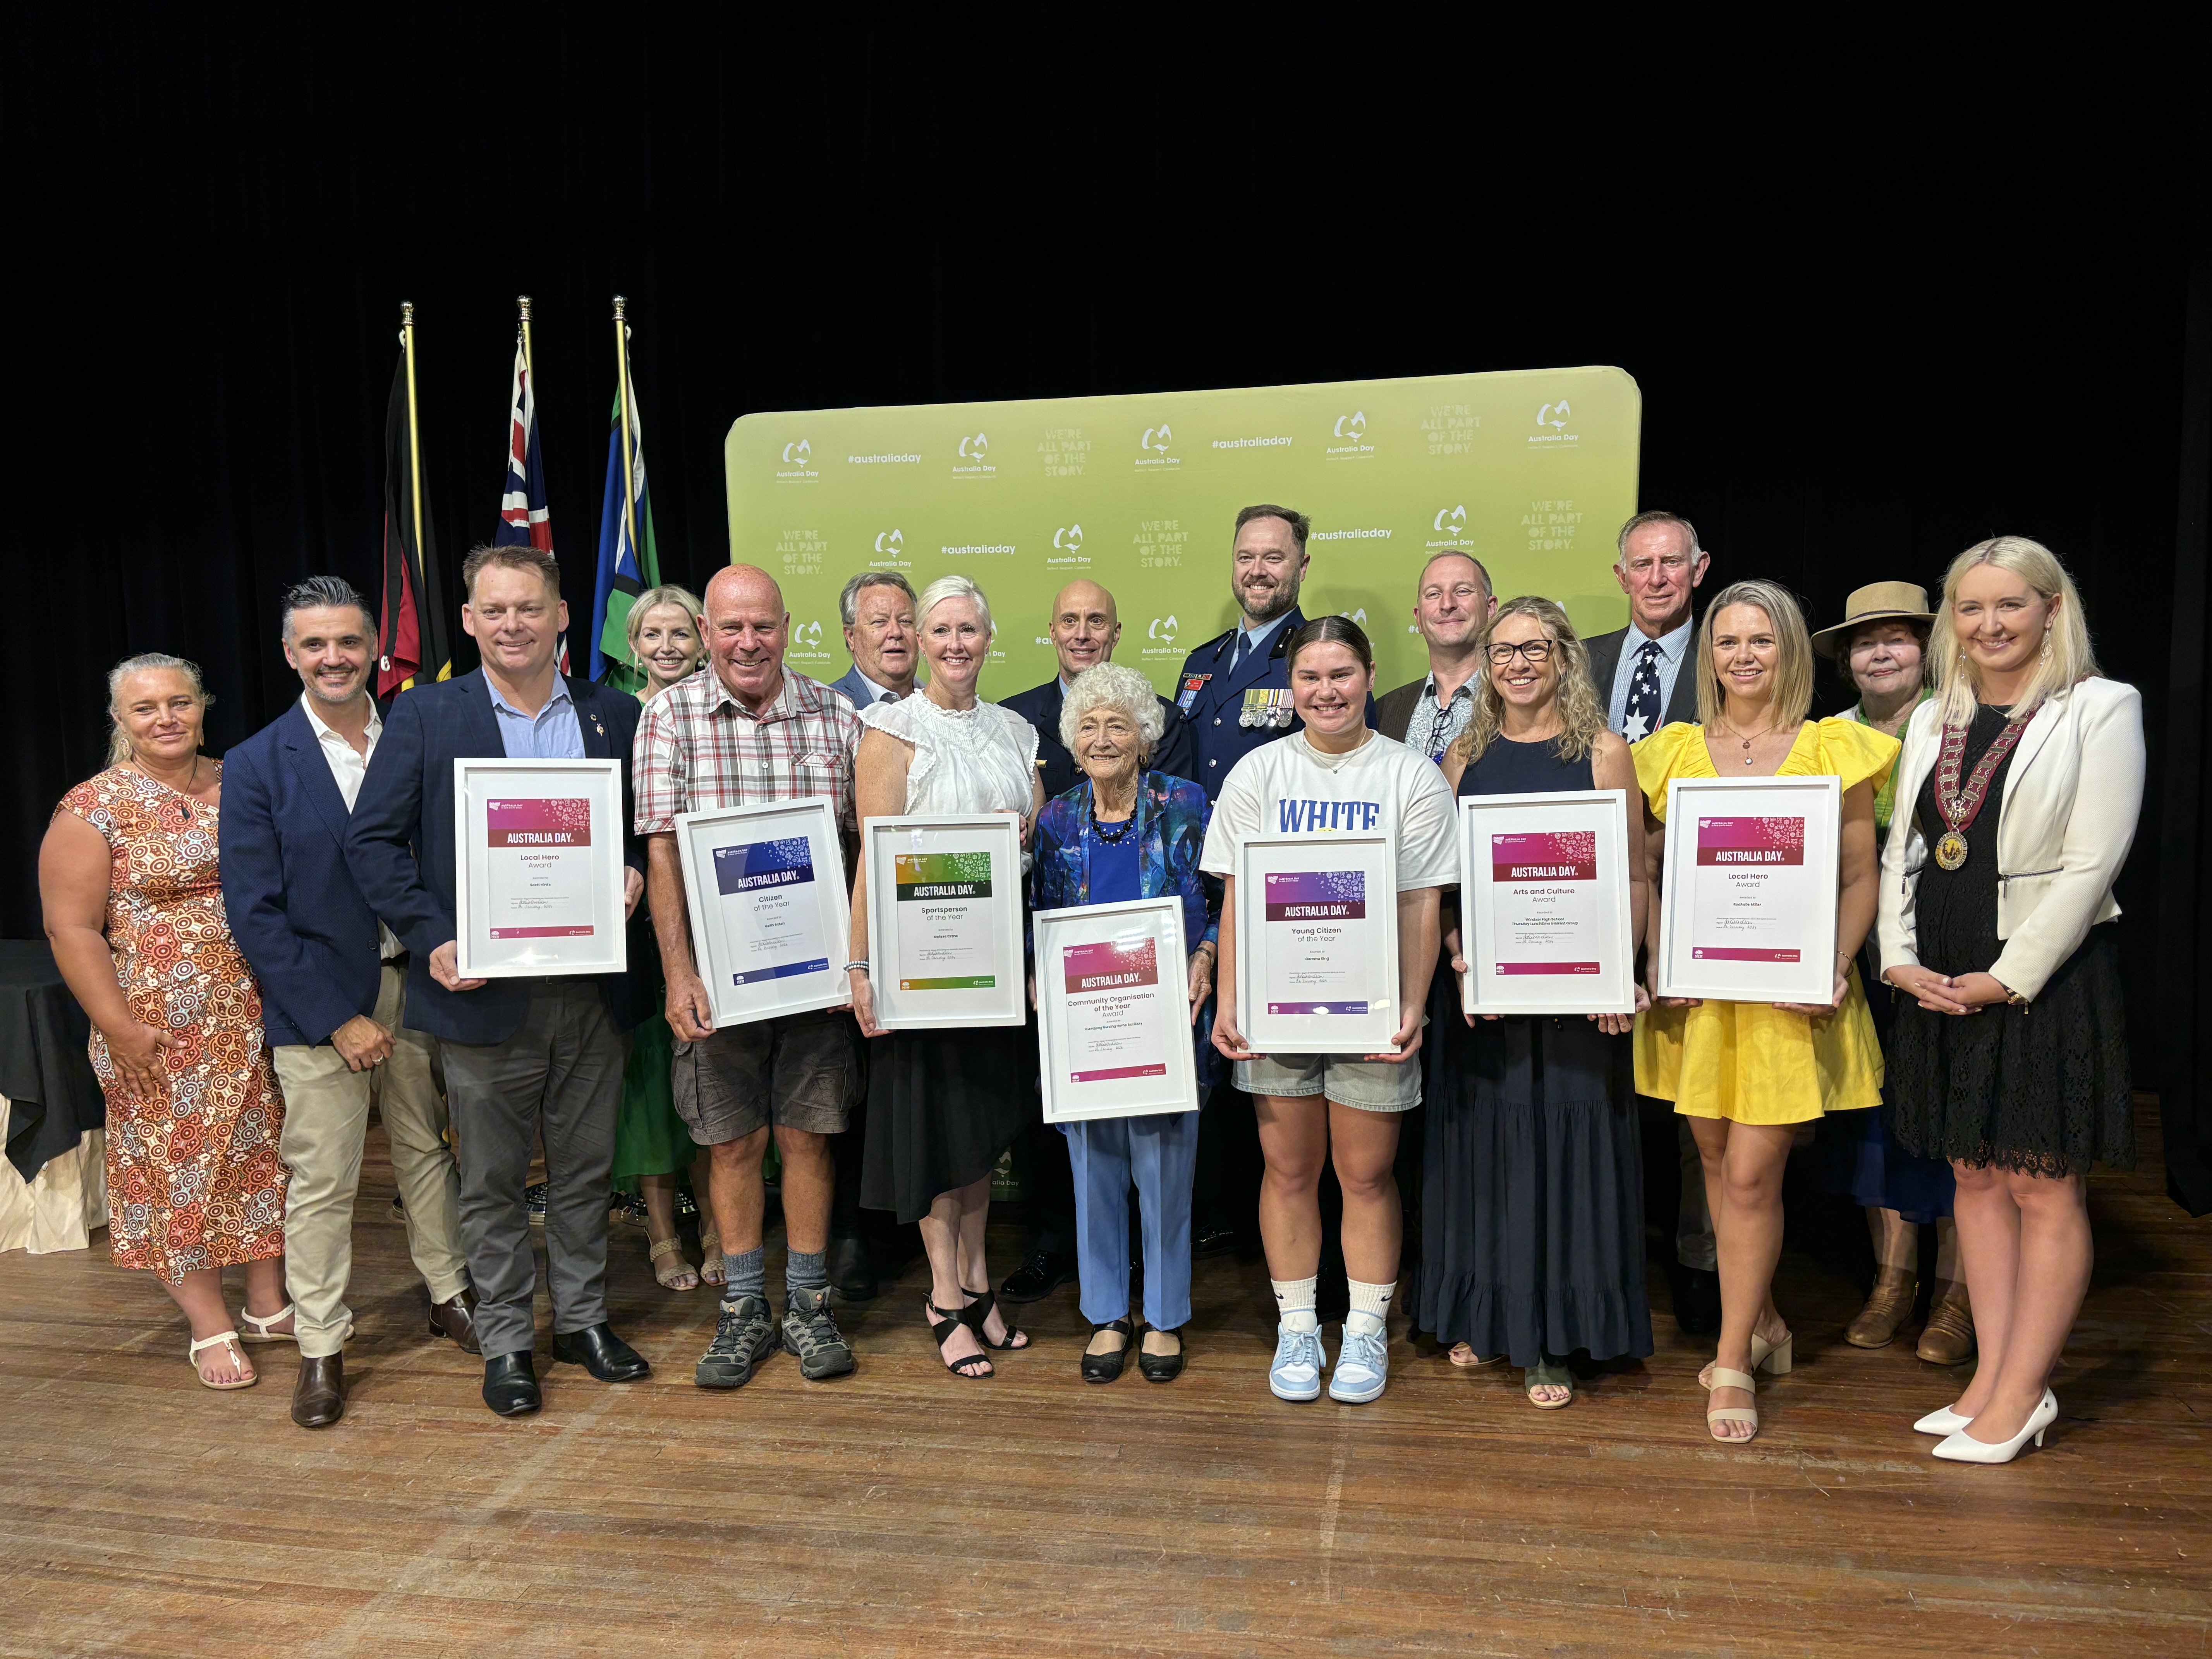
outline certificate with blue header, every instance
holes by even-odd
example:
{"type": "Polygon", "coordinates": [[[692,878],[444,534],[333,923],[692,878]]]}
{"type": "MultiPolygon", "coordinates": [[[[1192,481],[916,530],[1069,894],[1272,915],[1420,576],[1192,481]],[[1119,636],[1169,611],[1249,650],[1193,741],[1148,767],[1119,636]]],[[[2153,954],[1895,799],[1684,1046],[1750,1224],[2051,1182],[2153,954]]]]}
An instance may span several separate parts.
{"type": "Polygon", "coordinates": [[[849,923],[849,900],[833,802],[824,796],[678,815],[675,828],[684,878],[695,963],[711,998],[717,1028],[796,1012],[849,1005],[849,981],[842,969],[849,923]]]}

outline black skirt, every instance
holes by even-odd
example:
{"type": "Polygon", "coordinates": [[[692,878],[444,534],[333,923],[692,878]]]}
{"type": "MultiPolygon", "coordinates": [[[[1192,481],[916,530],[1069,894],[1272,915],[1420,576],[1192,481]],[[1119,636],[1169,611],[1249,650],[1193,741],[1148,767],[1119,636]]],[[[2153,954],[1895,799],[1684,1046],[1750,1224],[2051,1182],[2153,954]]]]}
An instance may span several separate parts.
{"type": "Polygon", "coordinates": [[[1026,1025],[894,1032],[867,1041],[869,1076],[861,1201],[868,1208],[893,1211],[901,1223],[914,1223],[927,1215],[935,1197],[986,1177],[1023,1127],[1038,1117],[1036,1036],[1026,1025]]]}
{"type": "Polygon", "coordinates": [[[1429,1092],[1424,1166],[1419,1322],[1441,1342],[1464,1341],[1480,1355],[1506,1354],[1516,1367],[1586,1350],[1593,1359],[1647,1356],[1654,1352],[1645,1282],[1641,1153],[1626,1037],[1607,1037],[1585,1018],[1512,1018],[1468,1027],[1454,1013],[1429,1092]]]}

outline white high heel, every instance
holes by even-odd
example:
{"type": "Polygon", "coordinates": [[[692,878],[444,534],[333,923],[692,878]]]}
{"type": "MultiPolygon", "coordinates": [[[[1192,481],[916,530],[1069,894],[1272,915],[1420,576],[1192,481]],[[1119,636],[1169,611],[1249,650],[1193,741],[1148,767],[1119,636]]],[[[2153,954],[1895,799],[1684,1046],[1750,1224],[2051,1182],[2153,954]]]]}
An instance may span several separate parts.
{"type": "Polygon", "coordinates": [[[1985,1443],[1975,1440],[1962,1430],[1950,1436],[1934,1449],[1934,1455],[1944,1460],[1984,1464],[1999,1464],[2012,1462],[2032,1437],[2038,1448],[2042,1445],[2045,1431],[2058,1413],[2054,1394],[2048,1388],[2021,1432],[2005,1443],[1985,1443]]]}
{"type": "Polygon", "coordinates": [[[1941,1437],[1947,1437],[1962,1431],[1972,1419],[1957,1413],[1951,1407],[1943,1407],[1923,1416],[1912,1425],[1914,1432],[1941,1437]]]}

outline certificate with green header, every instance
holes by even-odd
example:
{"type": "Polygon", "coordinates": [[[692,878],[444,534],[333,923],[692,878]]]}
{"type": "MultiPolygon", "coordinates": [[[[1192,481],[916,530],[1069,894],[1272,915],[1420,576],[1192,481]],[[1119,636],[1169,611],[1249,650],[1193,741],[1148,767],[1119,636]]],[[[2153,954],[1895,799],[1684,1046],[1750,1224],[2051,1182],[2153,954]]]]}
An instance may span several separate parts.
{"type": "Polygon", "coordinates": [[[968,817],[933,815],[867,819],[862,831],[869,891],[868,920],[877,1019],[887,1030],[1024,1024],[1025,979],[1022,944],[1023,868],[1019,817],[1009,813],[968,817]]]}

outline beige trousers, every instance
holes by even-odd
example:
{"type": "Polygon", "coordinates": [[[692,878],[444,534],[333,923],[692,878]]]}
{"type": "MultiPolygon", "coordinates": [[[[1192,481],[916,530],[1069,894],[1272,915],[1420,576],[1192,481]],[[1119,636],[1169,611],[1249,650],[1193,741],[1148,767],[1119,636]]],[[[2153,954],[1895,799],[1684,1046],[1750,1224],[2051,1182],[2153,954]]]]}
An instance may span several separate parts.
{"type": "Polygon", "coordinates": [[[279,1150],[290,1174],[285,1221],[286,1276],[302,1357],[325,1357],[341,1352],[353,1318],[343,1300],[350,1275],[352,1224],[369,1107],[378,1105],[386,1132],[413,1261],[434,1301],[449,1300],[469,1283],[459,1222],[459,1182],[453,1154],[444,1139],[448,1112],[437,1076],[435,1039],[404,1028],[405,970],[386,963],[372,1018],[396,1034],[393,1053],[382,1065],[356,1073],[331,1045],[275,1047],[271,1053],[287,1104],[279,1150]]]}

